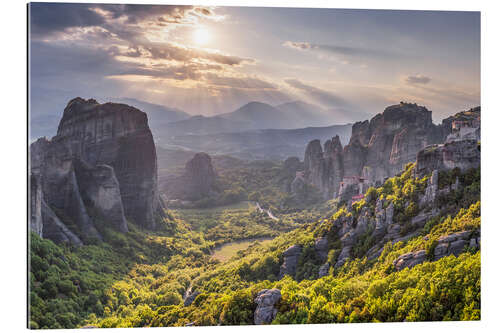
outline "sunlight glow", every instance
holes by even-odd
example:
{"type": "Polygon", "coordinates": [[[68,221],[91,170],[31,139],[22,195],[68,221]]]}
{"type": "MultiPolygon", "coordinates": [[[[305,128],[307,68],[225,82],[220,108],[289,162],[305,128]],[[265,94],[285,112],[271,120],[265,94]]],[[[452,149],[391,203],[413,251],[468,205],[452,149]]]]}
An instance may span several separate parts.
{"type": "Polygon", "coordinates": [[[208,44],[206,43],[210,42],[212,36],[211,35],[209,31],[204,27],[198,27],[193,33],[193,39],[196,44],[203,45],[208,44]]]}

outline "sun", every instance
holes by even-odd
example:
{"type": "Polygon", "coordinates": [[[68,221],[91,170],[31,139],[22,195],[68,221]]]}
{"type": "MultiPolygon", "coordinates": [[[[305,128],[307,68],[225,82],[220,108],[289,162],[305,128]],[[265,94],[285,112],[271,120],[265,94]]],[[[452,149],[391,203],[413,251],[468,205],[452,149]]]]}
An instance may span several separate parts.
{"type": "Polygon", "coordinates": [[[210,32],[204,27],[198,27],[193,33],[193,39],[196,44],[200,45],[204,45],[211,41],[211,37],[212,37],[210,32]]]}

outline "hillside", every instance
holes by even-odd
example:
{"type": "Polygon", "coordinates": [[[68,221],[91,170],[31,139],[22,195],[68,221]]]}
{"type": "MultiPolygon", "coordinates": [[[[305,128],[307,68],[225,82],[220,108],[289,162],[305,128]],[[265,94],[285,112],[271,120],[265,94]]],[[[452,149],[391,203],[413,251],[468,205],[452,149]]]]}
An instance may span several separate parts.
{"type": "Polygon", "coordinates": [[[111,233],[107,245],[80,248],[77,253],[35,237],[31,250],[36,254],[32,268],[32,282],[37,285],[32,294],[33,320],[39,327],[73,327],[85,323],[105,327],[253,324],[258,305],[254,301],[261,290],[276,288],[280,297],[274,302],[277,312],[272,323],[303,323],[438,320],[480,320],[480,267],[479,234],[480,228],[479,169],[461,172],[453,169],[439,174],[439,196],[422,206],[416,204],[425,196],[430,174],[418,179],[413,177],[414,165],[409,165],[403,175],[386,180],[383,186],[369,191],[369,196],[349,209],[341,202],[333,203],[337,207],[333,212],[278,237],[265,245],[255,244],[232,259],[223,263],[209,259],[208,243],[203,240],[203,235],[192,231],[181,237],[183,222],[177,219],[168,222],[169,236],[154,236],[135,231],[123,236],[111,233]],[[377,227],[372,228],[369,221],[364,232],[359,232],[364,213],[377,218],[382,200],[382,207],[394,206],[393,226],[398,226],[400,238],[393,238],[392,228],[386,229],[387,233],[376,236],[377,227]],[[359,238],[347,260],[343,259],[346,236],[351,230],[355,230],[359,238]],[[290,255],[284,255],[292,245],[299,248],[293,273],[290,255]],[[122,261],[110,261],[120,250],[137,254],[122,261]],[[86,253],[91,250],[106,261],[93,266],[86,253]],[[71,298],[89,306],[68,311],[71,298]],[[146,238],[152,244],[167,244],[152,248],[156,252],[141,249],[146,238]],[[435,215],[422,223],[412,223],[429,211],[435,215]],[[81,264],[69,266],[57,259],[63,256],[81,264]],[[80,292],[71,286],[74,279],[80,279],[80,292]],[[451,188],[457,176],[461,185],[457,188],[451,188]],[[380,248],[374,257],[372,248],[378,243],[380,248]],[[184,245],[170,242],[181,238],[184,245]],[[96,270],[105,270],[103,274],[94,274],[96,270]],[[284,269],[287,276],[281,278],[284,269]]]}
{"type": "MultiPolygon", "coordinates": [[[[50,140],[42,138],[31,144],[30,197],[30,328],[41,328],[183,326],[257,324],[375,322],[388,321],[480,320],[481,201],[480,141],[461,137],[396,154],[415,159],[389,177],[357,187],[357,192],[345,191],[335,198],[325,197],[319,186],[307,182],[310,171],[328,184],[335,173],[324,175],[320,172],[339,166],[334,161],[344,161],[340,136],[330,137],[322,148],[317,139],[306,148],[304,162],[297,157],[289,157],[283,161],[238,159],[232,156],[156,148],[146,114],[131,106],[117,103],[101,103],[76,97],[67,104],[56,135],[50,140]]],[[[382,165],[394,158],[394,148],[389,155],[387,147],[438,134],[443,138],[442,127],[429,122],[431,112],[414,104],[401,104],[387,109],[369,122],[358,123],[347,147],[353,144],[366,150],[360,165],[368,161],[382,165]],[[377,146],[383,153],[376,156],[377,146]]],[[[310,129],[298,130],[262,130],[261,137],[277,136],[299,144],[311,135],[310,129]]]]}

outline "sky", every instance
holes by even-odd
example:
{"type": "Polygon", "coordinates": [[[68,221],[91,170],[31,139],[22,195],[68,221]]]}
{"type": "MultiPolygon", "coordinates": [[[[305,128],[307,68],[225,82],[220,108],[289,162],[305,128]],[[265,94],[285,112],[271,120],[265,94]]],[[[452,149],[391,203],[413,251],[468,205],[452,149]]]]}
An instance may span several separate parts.
{"type": "Polygon", "coordinates": [[[336,113],[371,116],[400,101],[415,102],[432,110],[435,123],[459,111],[480,105],[480,12],[409,11],[285,8],[169,6],[163,5],[136,5],[31,3],[30,8],[30,90],[32,114],[60,114],[69,99],[78,96],[86,98],[95,97],[102,103],[106,97],[128,97],[183,110],[191,114],[213,115],[232,111],[251,101],[261,101],[273,105],[298,100],[319,106],[332,114],[333,124],[336,113]]]}

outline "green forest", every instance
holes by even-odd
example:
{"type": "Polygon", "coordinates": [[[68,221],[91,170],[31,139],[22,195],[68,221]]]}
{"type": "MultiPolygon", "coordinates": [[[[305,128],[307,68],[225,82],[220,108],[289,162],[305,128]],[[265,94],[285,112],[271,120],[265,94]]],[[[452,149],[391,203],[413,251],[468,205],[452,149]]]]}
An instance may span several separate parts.
{"type": "Polygon", "coordinates": [[[185,326],[253,324],[253,317],[257,304],[253,301],[261,289],[280,288],[282,297],[276,305],[277,313],[272,324],[464,320],[479,320],[481,299],[480,284],[480,249],[467,247],[458,256],[450,255],[436,260],[433,255],[439,237],[462,231],[478,235],[480,231],[480,170],[475,168],[461,173],[459,169],[439,172],[439,189],[448,188],[458,178],[463,186],[439,195],[433,204],[422,207],[418,205],[418,197],[424,192],[429,175],[419,178],[413,177],[415,164],[409,164],[400,175],[387,179],[381,187],[368,189],[365,198],[347,208],[347,203],[336,200],[310,205],[308,209],[281,213],[278,222],[259,212],[250,202],[210,209],[168,210],[159,231],[143,231],[129,221],[130,230],[126,235],[107,228],[103,241],[79,247],[55,244],[32,233],[30,237],[30,328],[41,328],[185,326]],[[334,267],[341,249],[340,240],[335,238],[336,223],[344,216],[360,214],[363,209],[373,211],[379,199],[394,205],[394,220],[410,238],[404,241],[385,243],[379,257],[368,259],[367,252],[375,242],[368,231],[353,248],[354,256],[340,267],[334,267]],[[211,257],[216,246],[233,241],[274,236],[271,242],[253,242],[247,249],[239,251],[229,260],[222,262],[211,257]],[[295,275],[279,279],[280,266],[283,262],[283,252],[293,243],[303,246],[295,275]],[[318,279],[321,262],[313,249],[316,237],[328,237],[329,274],[318,279]],[[426,250],[426,261],[412,268],[395,269],[394,260],[403,254],[419,250],[426,250]],[[430,210],[432,205],[441,207],[439,215],[429,219],[423,228],[417,229],[409,222],[418,214],[430,210]],[[184,297],[191,289],[199,292],[191,304],[185,306],[184,297]]]}

